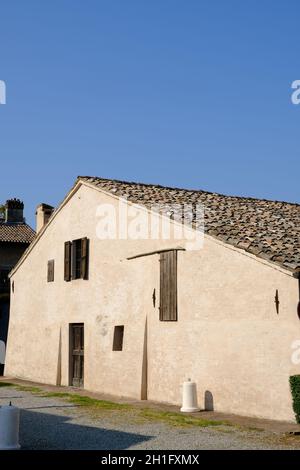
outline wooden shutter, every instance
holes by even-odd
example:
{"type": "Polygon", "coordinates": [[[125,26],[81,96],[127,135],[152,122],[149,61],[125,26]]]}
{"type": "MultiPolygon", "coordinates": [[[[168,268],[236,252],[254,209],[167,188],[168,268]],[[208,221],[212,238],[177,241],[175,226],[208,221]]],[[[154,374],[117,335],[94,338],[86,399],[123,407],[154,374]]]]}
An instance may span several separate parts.
{"type": "Polygon", "coordinates": [[[81,278],[84,279],[88,279],[88,274],[89,248],[89,241],[87,238],[83,238],[81,241],[81,278]]]}
{"type": "Polygon", "coordinates": [[[160,253],[160,321],[177,321],[177,251],[175,250],[160,253]]]}
{"type": "Polygon", "coordinates": [[[54,280],[54,260],[49,260],[48,263],[47,280],[47,282],[53,282],[54,280]]]}
{"type": "Polygon", "coordinates": [[[71,250],[72,244],[69,240],[68,242],[65,242],[64,249],[64,280],[66,281],[70,281],[71,279],[71,250]]]}

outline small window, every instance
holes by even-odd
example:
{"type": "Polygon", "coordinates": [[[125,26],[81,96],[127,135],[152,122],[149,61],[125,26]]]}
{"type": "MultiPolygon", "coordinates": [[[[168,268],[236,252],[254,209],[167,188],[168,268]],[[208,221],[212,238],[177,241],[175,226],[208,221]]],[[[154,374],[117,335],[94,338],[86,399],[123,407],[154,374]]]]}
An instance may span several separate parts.
{"type": "Polygon", "coordinates": [[[47,280],[47,282],[54,282],[54,260],[49,260],[48,263],[47,280]]]}
{"type": "Polygon", "coordinates": [[[123,349],[123,341],[124,331],[124,327],[123,325],[121,326],[115,326],[114,330],[113,347],[113,351],[122,351],[123,349]]]}

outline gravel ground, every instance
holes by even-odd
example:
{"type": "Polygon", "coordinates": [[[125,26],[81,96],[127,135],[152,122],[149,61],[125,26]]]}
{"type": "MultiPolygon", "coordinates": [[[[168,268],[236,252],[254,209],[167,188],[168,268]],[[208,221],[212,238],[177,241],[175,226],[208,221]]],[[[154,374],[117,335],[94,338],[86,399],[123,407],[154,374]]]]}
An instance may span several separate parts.
{"type": "Polygon", "coordinates": [[[166,450],[189,449],[279,449],[300,448],[300,441],[297,440],[291,444],[282,443],[278,438],[263,431],[245,430],[229,427],[216,429],[210,427],[202,428],[193,426],[185,427],[177,427],[155,421],[142,418],[134,411],[101,410],[95,414],[85,407],[71,404],[59,398],[47,398],[9,387],[1,387],[0,392],[0,406],[10,402],[21,408],[20,441],[22,449],[92,449],[99,450],[130,449],[166,450]]]}

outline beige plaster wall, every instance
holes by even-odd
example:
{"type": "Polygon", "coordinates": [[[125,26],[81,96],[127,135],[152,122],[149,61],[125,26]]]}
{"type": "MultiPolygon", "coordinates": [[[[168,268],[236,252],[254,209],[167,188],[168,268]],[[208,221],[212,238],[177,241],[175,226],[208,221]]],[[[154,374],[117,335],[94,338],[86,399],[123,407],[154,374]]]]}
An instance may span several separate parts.
{"type": "MultiPolygon", "coordinates": [[[[199,404],[202,409],[205,405],[205,393],[209,391],[213,398],[215,410],[280,420],[294,420],[289,387],[289,375],[299,372],[299,367],[291,361],[293,341],[300,339],[300,323],[297,315],[298,285],[295,279],[261,262],[230,248],[225,248],[214,241],[206,239],[204,248],[196,254],[191,252],[178,252],[178,295],[179,301],[178,322],[170,323],[159,322],[158,314],[150,315],[148,323],[148,398],[154,400],[181,403],[181,383],[189,378],[197,382],[199,404]],[[280,301],[279,314],[276,313],[274,299],[277,288],[280,301]]],[[[158,268],[153,266],[153,283],[158,268]]]]}

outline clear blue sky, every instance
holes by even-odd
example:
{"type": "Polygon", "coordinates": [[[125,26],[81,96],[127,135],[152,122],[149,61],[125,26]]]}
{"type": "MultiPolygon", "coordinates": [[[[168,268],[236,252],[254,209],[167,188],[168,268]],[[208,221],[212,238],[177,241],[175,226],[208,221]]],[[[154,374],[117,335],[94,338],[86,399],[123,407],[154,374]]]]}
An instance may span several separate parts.
{"type": "Polygon", "coordinates": [[[291,83],[300,77],[300,0],[51,0],[2,0],[0,7],[0,80],[5,80],[7,87],[7,104],[0,106],[1,201],[14,196],[25,200],[27,220],[33,225],[35,206],[42,201],[57,206],[72,185],[77,175],[91,175],[210,190],[227,194],[242,195],[300,202],[300,107],[291,104],[291,83]]]}

